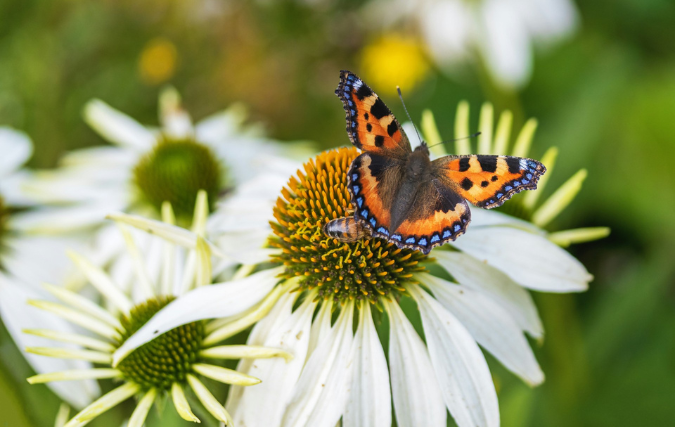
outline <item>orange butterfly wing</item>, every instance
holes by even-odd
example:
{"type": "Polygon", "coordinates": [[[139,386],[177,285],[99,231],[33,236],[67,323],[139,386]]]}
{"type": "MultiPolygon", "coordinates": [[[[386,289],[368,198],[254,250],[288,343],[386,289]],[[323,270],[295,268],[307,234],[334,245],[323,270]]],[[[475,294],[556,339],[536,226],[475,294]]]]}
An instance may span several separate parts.
{"type": "Polygon", "coordinates": [[[340,82],[335,92],[342,102],[346,113],[346,129],[351,142],[358,148],[365,151],[401,158],[412,152],[409,140],[395,117],[381,99],[359,78],[351,72],[342,70],[340,76],[340,82]]]}
{"type": "Polygon", "coordinates": [[[474,205],[483,208],[490,209],[500,206],[507,200],[520,191],[536,189],[539,178],[545,173],[546,169],[544,165],[536,160],[507,156],[483,155],[465,155],[461,156],[447,156],[433,161],[432,166],[436,175],[461,196],[474,205]]]}
{"type": "Polygon", "coordinates": [[[438,246],[455,239],[464,233],[470,221],[470,211],[467,202],[449,187],[436,179],[427,182],[420,187],[418,196],[409,216],[396,230],[391,230],[391,209],[402,180],[404,172],[402,164],[393,159],[373,153],[363,153],[353,161],[349,173],[349,189],[352,194],[352,203],[355,209],[354,217],[368,227],[372,235],[394,242],[397,246],[420,250],[425,253],[429,253],[433,247],[438,246]]]}

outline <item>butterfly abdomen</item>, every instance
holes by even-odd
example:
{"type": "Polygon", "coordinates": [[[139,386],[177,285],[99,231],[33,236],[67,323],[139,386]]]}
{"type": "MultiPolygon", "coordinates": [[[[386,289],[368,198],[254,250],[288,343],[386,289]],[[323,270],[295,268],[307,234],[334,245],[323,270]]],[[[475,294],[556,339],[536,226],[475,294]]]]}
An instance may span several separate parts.
{"type": "Polygon", "coordinates": [[[366,228],[353,217],[344,217],[342,218],[338,218],[330,221],[324,225],[323,230],[324,234],[328,236],[347,243],[354,242],[363,238],[368,235],[366,228]]]}

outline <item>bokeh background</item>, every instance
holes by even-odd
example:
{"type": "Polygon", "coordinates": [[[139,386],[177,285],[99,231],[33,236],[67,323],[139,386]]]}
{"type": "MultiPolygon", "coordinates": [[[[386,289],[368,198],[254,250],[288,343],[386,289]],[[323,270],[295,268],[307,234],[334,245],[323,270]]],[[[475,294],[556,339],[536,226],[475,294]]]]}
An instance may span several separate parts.
{"type": "MultiPolygon", "coordinates": [[[[576,295],[535,295],[546,332],[544,343],[532,343],[548,380],[540,387],[531,389],[490,359],[498,388],[503,426],[675,426],[675,77],[675,3],[669,0],[521,1],[528,9],[539,3],[568,3],[575,15],[566,33],[533,46],[531,70],[511,78],[490,68],[488,56],[477,52],[440,58],[428,29],[456,29],[457,17],[426,19],[403,2],[367,3],[351,0],[282,0],[256,1],[184,0],[20,1],[4,0],[0,2],[0,123],[25,131],[37,145],[30,167],[53,168],[61,155],[69,149],[105,144],[82,120],[82,108],[90,98],[99,98],[146,124],[157,125],[157,95],[166,84],[178,88],[186,108],[196,120],[236,102],[247,107],[251,121],[264,123],[269,135],[280,140],[313,140],[321,149],[348,144],[342,107],[334,94],[340,68],[352,70],[370,83],[400,118],[405,117],[394,91],[396,83],[402,87],[411,116],[419,125],[422,110],[432,109],[443,138],[451,139],[456,105],[463,98],[470,102],[476,127],[478,109],[485,100],[494,103],[496,113],[508,108],[514,112],[514,130],[532,115],[540,121],[531,156],[538,158],[549,146],[559,146],[560,154],[548,189],[553,189],[582,167],[589,173],[577,200],[550,226],[551,230],[588,226],[611,226],[611,235],[602,240],[568,248],[596,276],[588,292],[576,295]]],[[[24,379],[32,373],[2,326],[0,336],[0,426],[51,426],[60,401],[44,386],[29,386],[24,379]]],[[[90,424],[94,426],[121,425],[121,414],[112,412],[90,424]]],[[[187,423],[167,417],[150,425],[179,426],[187,423]]],[[[534,13],[534,21],[548,24],[534,13]]]]}

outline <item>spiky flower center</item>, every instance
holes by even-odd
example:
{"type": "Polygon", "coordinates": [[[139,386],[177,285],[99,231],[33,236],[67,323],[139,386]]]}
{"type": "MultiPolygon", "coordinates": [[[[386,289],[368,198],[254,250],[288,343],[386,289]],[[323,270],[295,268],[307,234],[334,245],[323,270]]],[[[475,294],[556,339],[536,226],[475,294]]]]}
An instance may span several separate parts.
{"type": "MultiPolygon", "coordinates": [[[[163,390],[170,390],[172,383],[177,382],[185,382],[187,374],[192,373],[192,367],[198,360],[204,334],[204,322],[194,322],[173,329],[161,335],[133,351],[117,366],[125,379],[146,388],[154,387],[163,390]]],[[[138,305],[132,309],[129,318],[122,317],[121,322],[124,328],[120,345],[140,328],[156,313],[174,299],[174,297],[157,297],[138,305]]]]}
{"type": "Polygon", "coordinates": [[[333,219],[351,215],[350,193],[347,188],[347,173],[351,163],[359,154],[355,148],[342,148],[322,153],[304,165],[304,173],[300,172],[297,177],[292,177],[277,202],[274,213],[277,222],[271,225],[276,236],[271,243],[283,251],[275,259],[286,266],[284,276],[289,277],[301,276],[300,285],[302,290],[317,289],[320,298],[344,302],[348,300],[367,300],[374,304],[382,297],[388,298],[398,296],[412,281],[413,273],[426,270],[420,263],[428,258],[422,252],[399,248],[383,239],[367,237],[352,243],[345,243],[326,236],[322,230],[323,225],[333,219]]]}
{"type": "Polygon", "coordinates": [[[159,211],[163,202],[167,201],[171,203],[177,218],[184,221],[189,221],[192,215],[196,197],[199,190],[206,190],[210,203],[214,203],[224,183],[224,168],[210,148],[191,139],[183,139],[179,140],[164,138],[159,141],[152,151],[145,155],[134,169],[134,180],[144,199],[152,205],[159,211]]]}

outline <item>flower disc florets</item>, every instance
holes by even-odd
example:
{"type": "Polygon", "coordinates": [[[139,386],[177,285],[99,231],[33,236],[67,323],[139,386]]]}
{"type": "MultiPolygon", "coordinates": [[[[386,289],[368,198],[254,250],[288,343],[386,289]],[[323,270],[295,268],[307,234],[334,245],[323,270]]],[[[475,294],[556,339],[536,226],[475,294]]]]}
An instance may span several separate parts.
{"type": "MultiPolygon", "coordinates": [[[[173,382],[185,383],[187,374],[192,373],[192,367],[198,360],[204,336],[204,322],[193,322],[173,329],[161,335],[135,350],[124,359],[117,367],[123,374],[124,378],[145,388],[156,388],[169,391],[173,382]]],[[[174,297],[158,297],[138,305],[131,310],[129,318],[122,317],[121,322],[124,328],[120,345],[140,328],[156,313],[174,299],[174,297]]]]}
{"type": "Polygon", "coordinates": [[[317,289],[319,297],[343,302],[347,300],[368,300],[374,304],[382,297],[389,298],[405,291],[405,285],[415,282],[411,279],[415,272],[426,271],[420,263],[428,258],[420,252],[398,248],[382,239],[367,237],[353,243],[345,243],[326,236],[322,230],[323,225],[333,219],[352,215],[350,197],[347,187],[347,173],[351,163],[359,154],[355,148],[342,148],[322,153],[304,165],[304,173],[299,172],[297,177],[292,177],[277,202],[273,212],[277,222],[271,225],[277,237],[271,242],[283,252],[275,260],[281,262],[287,267],[284,274],[287,277],[304,276],[300,281],[300,288],[304,290],[317,289]]]}
{"type": "Polygon", "coordinates": [[[189,220],[193,212],[194,202],[198,191],[204,189],[208,195],[208,200],[215,201],[223,185],[223,166],[210,148],[191,139],[182,139],[178,140],[165,138],[159,141],[152,151],[144,156],[134,169],[134,179],[144,198],[159,211],[163,202],[170,202],[178,219],[189,220]]]}

